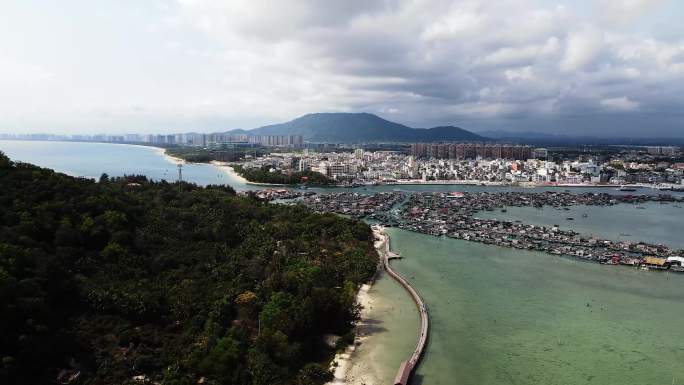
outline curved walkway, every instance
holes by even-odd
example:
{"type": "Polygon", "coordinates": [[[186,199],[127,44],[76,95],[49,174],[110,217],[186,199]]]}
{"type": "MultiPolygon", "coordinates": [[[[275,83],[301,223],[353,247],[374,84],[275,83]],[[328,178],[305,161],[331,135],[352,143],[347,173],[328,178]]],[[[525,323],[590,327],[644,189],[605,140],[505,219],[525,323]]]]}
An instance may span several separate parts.
{"type": "Polygon", "coordinates": [[[415,349],[409,360],[402,362],[400,366],[394,381],[394,385],[407,385],[411,376],[419,361],[426,347],[429,328],[429,318],[427,308],[423,300],[417,291],[413,288],[409,282],[398,273],[393,270],[389,261],[400,257],[390,250],[389,235],[385,233],[384,228],[376,224],[373,228],[374,234],[380,239],[381,245],[377,248],[382,249],[383,265],[386,271],[409,292],[417,306],[421,319],[420,336],[415,349]]]}

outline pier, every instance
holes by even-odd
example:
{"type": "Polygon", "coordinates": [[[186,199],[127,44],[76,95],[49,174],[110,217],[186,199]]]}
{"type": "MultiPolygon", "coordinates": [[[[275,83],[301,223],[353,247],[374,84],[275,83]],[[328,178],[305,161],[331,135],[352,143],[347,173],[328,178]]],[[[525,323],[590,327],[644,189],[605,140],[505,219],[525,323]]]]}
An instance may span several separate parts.
{"type": "Polygon", "coordinates": [[[382,254],[383,265],[388,274],[400,284],[410,294],[418,309],[421,321],[420,330],[420,335],[414,351],[408,360],[402,362],[395,377],[393,385],[407,385],[426,347],[429,329],[429,315],[427,309],[423,300],[419,294],[404,277],[392,269],[390,262],[391,259],[397,259],[401,257],[390,250],[389,235],[386,234],[381,226],[374,226],[373,229],[376,236],[381,239],[382,244],[380,246],[383,250],[382,254]]]}

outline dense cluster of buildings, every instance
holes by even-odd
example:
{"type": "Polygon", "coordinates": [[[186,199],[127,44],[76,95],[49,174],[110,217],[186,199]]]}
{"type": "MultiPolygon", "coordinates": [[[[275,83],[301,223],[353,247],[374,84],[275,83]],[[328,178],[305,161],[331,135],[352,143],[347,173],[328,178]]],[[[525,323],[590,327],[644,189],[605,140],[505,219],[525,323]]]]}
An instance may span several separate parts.
{"type": "Polygon", "coordinates": [[[18,135],[0,134],[0,139],[34,140],[55,141],[73,141],[119,143],[137,143],[155,145],[173,145],[219,149],[255,145],[267,147],[290,147],[297,148],[302,147],[304,143],[302,135],[257,135],[222,133],[205,134],[201,133],[182,133],[178,134],[152,134],[144,135],[136,134],[114,135],[63,135],[41,134],[24,134],[18,135]]]}
{"type": "Polygon", "coordinates": [[[396,205],[402,202],[406,197],[405,193],[395,192],[382,192],[370,195],[353,192],[342,192],[340,193],[318,194],[311,194],[304,197],[301,202],[308,207],[318,212],[333,212],[357,218],[372,217],[370,218],[379,219],[375,214],[385,213],[389,211],[396,205]]]}
{"type": "Polygon", "coordinates": [[[681,209],[684,198],[667,195],[618,195],[589,193],[575,194],[564,192],[525,193],[519,192],[484,193],[441,193],[417,192],[409,195],[399,192],[391,192],[368,195],[346,192],[306,196],[302,203],[317,211],[335,212],[359,218],[369,217],[389,226],[395,226],[409,230],[437,236],[444,236],[507,247],[534,250],[560,255],[567,255],[601,263],[640,266],[651,269],[668,269],[684,273],[684,250],[676,250],[664,245],[657,245],[644,242],[616,241],[581,234],[572,230],[562,229],[558,225],[548,226],[538,226],[520,222],[478,218],[477,214],[484,211],[503,210],[510,206],[528,206],[537,207],[552,206],[561,211],[569,210],[569,206],[580,205],[594,206],[623,204],[638,205],[648,202],[673,205],[673,209],[681,209]]]}
{"type": "Polygon", "coordinates": [[[417,158],[448,159],[474,159],[478,158],[511,159],[528,159],[532,157],[533,153],[532,147],[523,145],[489,144],[479,143],[413,143],[410,147],[410,154],[417,158]]]}
{"type": "Polygon", "coordinates": [[[679,147],[669,146],[650,146],[646,147],[648,154],[655,155],[673,156],[679,151],[679,147]]]}
{"type": "MultiPolygon", "coordinates": [[[[249,159],[242,165],[248,168],[269,166],[273,172],[283,172],[311,170],[319,172],[342,183],[363,184],[390,183],[464,183],[554,185],[612,185],[635,184],[684,187],[684,163],[646,160],[640,161],[629,160],[617,157],[606,160],[590,157],[579,158],[574,160],[552,161],[532,158],[522,159],[489,158],[467,159],[453,159],[423,158],[395,151],[379,151],[371,152],[358,149],[353,152],[317,152],[309,151],[272,153],[262,157],[249,159]]],[[[532,154],[544,155],[543,149],[533,149],[532,154]]],[[[527,149],[523,154],[529,154],[527,149]]]]}
{"type": "Polygon", "coordinates": [[[267,147],[300,147],[304,144],[302,135],[254,135],[242,134],[220,133],[207,134],[195,133],[185,133],[187,134],[164,135],[147,135],[143,137],[131,138],[133,142],[140,141],[155,144],[181,145],[195,147],[204,147],[217,149],[230,147],[250,145],[255,145],[267,147]]]}

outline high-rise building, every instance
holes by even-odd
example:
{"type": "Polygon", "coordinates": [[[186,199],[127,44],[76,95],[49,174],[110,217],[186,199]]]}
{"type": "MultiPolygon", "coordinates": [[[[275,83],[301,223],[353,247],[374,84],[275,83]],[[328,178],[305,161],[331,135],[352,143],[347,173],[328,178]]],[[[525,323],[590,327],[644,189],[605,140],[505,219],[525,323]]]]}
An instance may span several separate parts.
{"type": "Polygon", "coordinates": [[[410,154],[418,158],[451,159],[474,159],[478,158],[497,159],[501,158],[506,159],[512,159],[525,160],[531,158],[533,152],[531,146],[470,143],[451,143],[445,144],[423,143],[413,143],[410,147],[410,154]]]}
{"type": "Polygon", "coordinates": [[[303,135],[256,135],[254,136],[250,136],[248,139],[250,143],[255,143],[264,146],[274,147],[278,146],[287,147],[299,147],[303,145],[303,135]]]}

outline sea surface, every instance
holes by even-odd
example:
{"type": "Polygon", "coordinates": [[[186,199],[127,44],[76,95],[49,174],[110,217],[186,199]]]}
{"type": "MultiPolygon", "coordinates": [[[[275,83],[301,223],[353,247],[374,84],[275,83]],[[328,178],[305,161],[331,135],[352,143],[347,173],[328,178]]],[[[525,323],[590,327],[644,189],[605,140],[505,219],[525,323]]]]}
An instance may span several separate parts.
{"type": "MultiPolygon", "coordinates": [[[[118,176],[140,174],[157,181],[165,180],[171,182],[178,181],[178,162],[171,158],[163,155],[163,150],[155,147],[102,143],[27,141],[6,141],[0,140],[0,151],[4,152],[14,161],[25,162],[52,169],[69,175],[97,179],[104,173],[110,176],[118,176]]],[[[185,163],[182,169],[183,180],[203,185],[214,184],[228,184],[238,191],[248,189],[248,186],[233,177],[222,168],[209,164],[185,163]]]]}
{"type": "MultiPolygon", "coordinates": [[[[684,275],[637,270],[621,266],[605,266],[537,252],[516,250],[446,238],[440,238],[391,228],[391,246],[405,258],[392,262],[396,269],[411,281],[425,299],[430,312],[431,328],[428,348],[413,383],[429,385],[562,385],[588,384],[599,385],[684,385],[684,275]]],[[[354,384],[383,385],[391,383],[400,362],[410,356],[418,337],[418,314],[408,294],[382,272],[370,292],[372,299],[362,341],[350,366],[349,378],[354,384]]],[[[0,149],[13,159],[51,168],[71,175],[97,178],[104,172],[110,175],[143,174],[153,179],[175,181],[177,174],[176,163],[154,148],[111,144],[0,141],[0,149]]],[[[606,207],[574,207],[570,210],[509,208],[507,213],[491,212],[485,214],[500,218],[547,225],[554,224],[613,239],[624,237],[681,247],[684,212],[669,205],[646,204],[643,210],[630,205],[606,207]]],[[[183,169],[184,180],[202,184],[229,184],[238,190],[257,188],[241,183],[216,166],[186,164],[183,169]]],[[[380,191],[542,191],[546,189],[471,186],[403,185],[374,187],[353,190],[360,193],[380,191]]],[[[582,188],[569,190],[620,193],[612,189],[582,188]]],[[[637,193],[658,193],[643,188],[637,193]]]]}
{"type": "MultiPolygon", "coordinates": [[[[684,384],[684,339],[681,334],[684,317],[684,275],[653,272],[618,266],[606,266],[573,259],[446,238],[439,238],[398,229],[389,229],[392,245],[405,258],[393,262],[394,267],[412,282],[426,300],[431,319],[430,340],[426,355],[417,371],[416,384],[445,385],[493,385],[500,384],[549,385],[592,384],[607,385],[684,384]]],[[[413,333],[416,340],[418,331],[408,329],[409,322],[405,333],[413,333]]]]}
{"type": "Polygon", "coordinates": [[[630,204],[620,204],[613,206],[589,206],[581,205],[569,207],[569,210],[558,210],[550,206],[539,209],[531,207],[507,207],[505,213],[498,210],[489,212],[485,211],[477,213],[476,217],[511,221],[520,220],[525,223],[547,226],[559,225],[560,229],[570,229],[589,236],[596,236],[606,239],[635,242],[644,241],[655,244],[663,244],[675,249],[684,249],[683,227],[684,223],[684,204],[662,204],[655,202],[648,202],[637,206],[630,204]]]}

